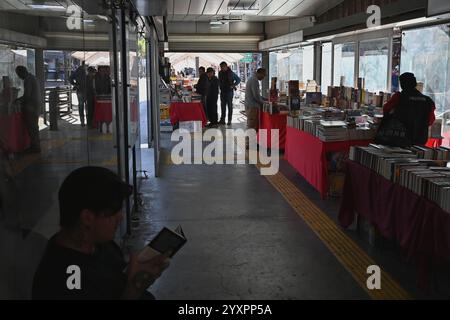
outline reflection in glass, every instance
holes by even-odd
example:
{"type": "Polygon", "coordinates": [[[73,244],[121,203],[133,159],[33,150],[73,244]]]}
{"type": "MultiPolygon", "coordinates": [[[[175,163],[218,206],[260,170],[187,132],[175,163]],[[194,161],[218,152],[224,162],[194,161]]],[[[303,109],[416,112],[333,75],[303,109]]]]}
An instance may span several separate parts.
{"type": "Polygon", "coordinates": [[[322,46],[322,50],[321,83],[321,90],[323,94],[327,94],[328,85],[329,86],[331,86],[331,82],[332,78],[331,79],[332,61],[332,44],[333,43],[329,42],[328,43],[324,43],[322,46]]]}
{"type": "Polygon", "coordinates": [[[389,52],[389,43],[387,38],[385,39],[369,40],[360,42],[359,55],[359,77],[364,78],[365,82],[365,89],[371,92],[386,91],[387,89],[388,56],[389,52]]]}
{"type": "Polygon", "coordinates": [[[333,80],[334,86],[339,86],[341,82],[341,78],[343,77],[343,85],[345,86],[354,87],[355,63],[355,43],[345,43],[343,44],[336,44],[334,47],[334,82],[333,80]]]}

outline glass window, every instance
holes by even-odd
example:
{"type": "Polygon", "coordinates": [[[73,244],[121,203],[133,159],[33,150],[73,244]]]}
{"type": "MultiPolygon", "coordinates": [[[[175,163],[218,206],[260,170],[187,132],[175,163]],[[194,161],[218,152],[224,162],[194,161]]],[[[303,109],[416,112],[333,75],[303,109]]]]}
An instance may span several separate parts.
{"type": "Polygon", "coordinates": [[[405,30],[403,34],[402,43],[400,73],[411,72],[415,74],[417,81],[423,83],[423,93],[431,97],[435,102],[437,110],[436,115],[442,115],[445,111],[450,110],[450,96],[449,65],[449,50],[450,42],[449,37],[450,29],[448,25],[440,25],[436,26],[411,30],[405,30]]]}
{"type": "Polygon", "coordinates": [[[287,49],[277,52],[271,52],[269,56],[270,72],[270,77],[278,77],[279,81],[297,80],[306,82],[308,80],[312,80],[314,77],[313,69],[314,65],[314,47],[312,45],[293,49],[287,49]]]}
{"type": "Polygon", "coordinates": [[[35,74],[35,56],[34,49],[27,48],[21,47],[14,47],[6,45],[0,45],[0,71],[1,79],[0,77],[1,84],[0,89],[7,85],[12,86],[15,97],[23,95],[23,81],[16,75],[15,68],[18,66],[25,66],[31,74],[35,74]]]}
{"type": "Polygon", "coordinates": [[[371,92],[386,91],[387,89],[388,56],[389,52],[389,42],[387,38],[383,39],[360,41],[359,56],[359,77],[364,78],[365,82],[365,89],[371,92]]]}
{"type": "Polygon", "coordinates": [[[354,85],[355,47],[355,43],[345,43],[343,44],[336,44],[334,47],[334,86],[339,86],[341,82],[341,77],[343,77],[343,85],[353,87],[354,85]]]}
{"type": "Polygon", "coordinates": [[[277,54],[276,52],[270,52],[269,55],[269,73],[270,79],[274,77],[277,77],[278,73],[277,54]]]}
{"type": "Polygon", "coordinates": [[[321,90],[323,94],[327,94],[328,85],[329,86],[333,85],[332,84],[331,78],[332,60],[332,43],[328,42],[330,43],[324,43],[322,46],[322,53],[321,74],[321,90]]]}
{"type": "Polygon", "coordinates": [[[306,83],[307,80],[313,80],[314,78],[314,47],[315,46],[312,45],[303,47],[302,65],[303,67],[303,75],[302,80],[306,83]]]}

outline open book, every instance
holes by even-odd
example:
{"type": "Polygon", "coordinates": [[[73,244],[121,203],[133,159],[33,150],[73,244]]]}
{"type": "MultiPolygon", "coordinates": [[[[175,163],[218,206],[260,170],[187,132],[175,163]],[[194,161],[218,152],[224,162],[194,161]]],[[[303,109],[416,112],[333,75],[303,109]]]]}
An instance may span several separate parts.
{"type": "Polygon", "coordinates": [[[156,256],[165,253],[170,252],[170,257],[173,257],[175,254],[187,241],[187,240],[180,225],[174,231],[164,227],[157,235],[141,252],[138,257],[139,261],[144,262],[150,260],[156,256]]]}

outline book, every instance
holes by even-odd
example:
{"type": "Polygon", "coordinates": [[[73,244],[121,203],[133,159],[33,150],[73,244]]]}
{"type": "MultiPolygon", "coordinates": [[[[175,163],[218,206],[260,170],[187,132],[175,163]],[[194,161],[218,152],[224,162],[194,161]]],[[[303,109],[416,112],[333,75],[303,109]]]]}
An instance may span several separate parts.
{"type": "Polygon", "coordinates": [[[180,225],[174,231],[166,227],[163,228],[149,243],[140,253],[138,257],[139,262],[143,262],[148,261],[160,254],[170,253],[170,257],[172,257],[184,246],[187,240],[180,225]]]}

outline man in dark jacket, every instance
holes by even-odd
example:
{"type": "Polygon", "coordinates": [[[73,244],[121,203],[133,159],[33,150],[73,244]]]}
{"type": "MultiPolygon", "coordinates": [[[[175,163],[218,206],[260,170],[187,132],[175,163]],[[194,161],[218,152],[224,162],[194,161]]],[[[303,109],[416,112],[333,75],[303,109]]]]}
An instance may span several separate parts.
{"type": "Polygon", "coordinates": [[[200,67],[199,70],[199,78],[198,82],[195,87],[196,88],[196,92],[202,96],[201,100],[207,117],[208,119],[208,115],[206,103],[206,97],[208,85],[208,77],[204,67],[200,67]]]}
{"type": "Polygon", "coordinates": [[[22,110],[26,126],[30,136],[31,142],[30,149],[26,152],[35,153],[41,153],[39,131],[39,116],[41,109],[41,94],[38,82],[35,76],[28,72],[27,68],[23,66],[17,66],[15,70],[18,77],[24,81],[24,91],[23,96],[18,99],[22,106],[22,110]]]}
{"type": "Polygon", "coordinates": [[[215,70],[212,68],[208,68],[206,73],[208,82],[206,98],[207,114],[208,118],[210,122],[209,127],[215,127],[218,123],[218,119],[217,104],[219,93],[219,79],[215,75],[215,70]]]}
{"type": "Polygon", "coordinates": [[[233,101],[234,91],[237,90],[236,86],[242,81],[228,66],[226,62],[222,62],[220,65],[221,70],[219,73],[220,88],[221,106],[221,116],[219,124],[225,124],[225,122],[227,107],[228,105],[228,120],[227,125],[231,125],[233,110],[233,101]]]}
{"type": "Polygon", "coordinates": [[[73,85],[75,90],[77,94],[79,114],[81,126],[85,127],[85,116],[86,94],[86,82],[87,74],[85,62],[83,61],[81,66],[79,67],[71,74],[69,79],[71,84],[73,85]]]}
{"type": "Polygon", "coordinates": [[[97,71],[94,67],[88,67],[88,73],[86,81],[86,93],[87,115],[87,124],[89,128],[93,128],[93,122],[95,103],[95,78],[97,71]]]}
{"type": "Polygon", "coordinates": [[[402,74],[399,79],[403,91],[395,93],[387,103],[383,107],[384,115],[393,112],[395,116],[406,128],[407,133],[412,145],[425,145],[428,139],[428,130],[435,120],[435,105],[433,101],[430,97],[424,95],[416,89],[417,85],[416,79],[413,73],[406,72],[402,74]]]}

